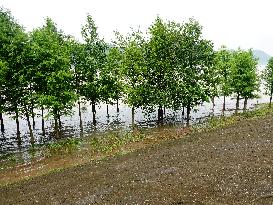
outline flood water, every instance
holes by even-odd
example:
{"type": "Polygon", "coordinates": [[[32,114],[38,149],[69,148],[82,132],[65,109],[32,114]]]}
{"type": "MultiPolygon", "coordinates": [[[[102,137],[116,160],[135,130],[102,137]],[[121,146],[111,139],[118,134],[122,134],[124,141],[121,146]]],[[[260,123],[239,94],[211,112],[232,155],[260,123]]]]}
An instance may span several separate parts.
{"type": "MultiPolygon", "coordinates": [[[[92,123],[92,109],[89,104],[83,105],[82,114],[84,133],[85,136],[94,133],[119,131],[131,129],[131,108],[124,104],[120,103],[119,108],[119,113],[117,113],[116,105],[109,105],[109,118],[107,117],[106,104],[101,104],[96,107],[96,111],[97,123],[95,127],[92,123]]],[[[22,152],[26,150],[31,146],[28,130],[27,123],[24,119],[20,119],[20,124],[22,143],[20,148],[18,145],[16,135],[16,126],[15,121],[10,116],[4,115],[5,133],[0,134],[0,156],[7,153],[22,152]]],[[[223,98],[221,97],[215,99],[215,106],[213,111],[212,108],[212,103],[205,103],[194,108],[191,113],[191,123],[193,124],[201,122],[211,116],[220,116],[222,113],[222,108],[223,98]]],[[[46,133],[45,137],[42,136],[41,125],[41,119],[39,115],[39,111],[38,110],[35,119],[36,124],[34,132],[35,140],[35,144],[44,144],[53,141],[52,133],[54,128],[54,123],[52,118],[48,118],[45,123],[46,133]]],[[[73,110],[74,114],[70,116],[62,116],[61,119],[63,127],[63,137],[80,137],[79,118],[76,106],[73,110]]],[[[157,111],[150,113],[148,113],[141,109],[135,109],[135,124],[140,128],[151,128],[157,126],[157,111]]],[[[184,126],[185,120],[182,114],[182,110],[174,111],[166,108],[164,123],[173,125],[184,126]]],[[[269,102],[269,97],[264,95],[257,99],[252,99],[248,101],[248,109],[253,109],[256,105],[269,102]]],[[[226,98],[226,110],[225,115],[232,115],[235,111],[235,99],[230,98],[226,98]]],[[[240,102],[240,108],[243,108],[243,99],[240,102]]]]}

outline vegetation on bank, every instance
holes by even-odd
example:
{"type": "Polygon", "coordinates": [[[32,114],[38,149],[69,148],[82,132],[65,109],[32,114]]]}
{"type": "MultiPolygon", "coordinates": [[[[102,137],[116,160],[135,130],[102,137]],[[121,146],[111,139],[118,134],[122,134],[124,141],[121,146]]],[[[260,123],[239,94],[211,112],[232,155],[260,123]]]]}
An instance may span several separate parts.
{"type": "Polygon", "coordinates": [[[273,114],[273,110],[270,106],[270,104],[260,104],[262,105],[258,105],[258,107],[253,110],[248,110],[248,111],[237,114],[236,114],[229,116],[224,116],[212,117],[207,120],[207,124],[206,122],[203,126],[202,124],[197,125],[195,130],[199,131],[210,130],[221,128],[231,125],[239,121],[244,120],[253,119],[257,119],[255,118],[261,119],[267,116],[272,116],[273,114]]]}

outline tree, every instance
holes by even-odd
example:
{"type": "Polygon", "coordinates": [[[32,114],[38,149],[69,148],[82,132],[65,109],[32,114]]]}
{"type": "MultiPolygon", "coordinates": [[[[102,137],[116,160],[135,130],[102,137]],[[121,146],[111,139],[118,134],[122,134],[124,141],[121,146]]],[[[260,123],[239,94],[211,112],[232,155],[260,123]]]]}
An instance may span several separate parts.
{"type": "MultiPolygon", "coordinates": [[[[25,108],[25,99],[26,99],[24,95],[28,88],[28,83],[25,79],[25,72],[24,61],[26,60],[24,57],[26,50],[26,45],[28,40],[27,36],[24,32],[23,28],[19,25],[11,15],[10,12],[0,8],[0,25],[1,29],[0,34],[0,59],[2,63],[0,76],[1,80],[1,99],[5,99],[5,106],[2,106],[2,112],[4,107],[4,109],[7,113],[11,114],[15,114],[16,125],[17,129],[17,135],[18,143],[21,144],[20,131],[19,117],[21,113],[26,113],[25,108]]],[[[32,130],[30,129],[30,135],[33,142],[32,130]]]]}
{"type": "Polygon", "coordinates": [[[100,81],[101,85],[101,89],[102,101],[106,102],[107,104],[107,117],[109,117],[108,107],[108,103],[113,104],[113,101],[116,101],[117,105],[117,112],[119,112],[118,104],[118,100],[122,97],[123,91],[123,86],[121,68],[122,55],[120,50],[117,46],[112,46],[107,50],[106,63],[107,61],[106,66],[102,68],[101,73],[101,77],[100,81]]]}
{"type": "Polygon", "coordinates": [[[146,47],[147,59],[147,65],[148,69],[147,76],[150,93],[149,94],[150,101],[149,104],[153,106],[158,106],[158,120],[161,124],[163,121],[163,108],[170,107],[174,105],[174,101],[177,100],[174,93],[177,85],[175,78],[178,75],[175,75],[176,57],[177,57],[175,52],[177,48],[177,25],[173,22],[164,23],[160,17],[157,17],[155,21],[149,29],[150,37],[146,47]]]}
{"type": "Polygon", "coordinates": [[[5,84],[4,73],[7,67],[7,63],[1,60],[0,61],[0,124],[1,132],[4,132],[5,131],[3,118],[3,114],[5,111],[5,103],[4,88],[5,84]]]}
{"type": "Polygon", "coordinates": [[[97,28],[94,21],[90,15],[88,15],[86,24],[82,28],[82,34],[85,44],[84,43],[86,57],[85,60],[85,68],[86,82],[84,86],[84,96],[87,100],[91,101],[92,106],[93,118],[93,124],[96,125],[96,116],[95,118],[96,111],[95,107],[96,103],[100,102],[102,98],[100,90],[101,88],[100,79],[101,75],[101,71],[106,65],[106,54],[107,46],[103,39],[100,39],[97,32],[97,28]]]}
{"type": "Polygon", "coordinates": [[[232,63],[232,52],[228,50],[225,46],[221,46],[221,48],[216,52],[215,59],[215,66],[214,66],[217,71],[219,76],[220,94],[223,95],[224,99],[223,106],[223,113],[226,109],[225,103],[226,101],[226,97],[230,95],[231,95],[232,92],[230,84],[230,80],[232,63]]]}
{"type": "Polygon", "coordinates": [[[270,96],[270,100],[269,107],[271,108],[272,99],[273,89],[273,58],[272,56],[269,60],[265,69],[262,76],[264,81],[265,88],[266,94],[269,94],[270,96]]]}
{"type": "Polygon", "coordinates": [[[133,31],[132,33],[127,35],[128,36],[123,36],[118,33],[116,33],[117,42],[116,43],[120,50],[122,55],[121,62],[121,70],[123,78],[122,80],[124,84],[124,100],[132,109],[132,127],[134,127],[134,116],[135,108],[137,108],[148,105],[150,95],[149,94],[149,89],[146,76],[147,74],[147,70],[146,61],[145,57],[144,50],[145,41],[141,32],[139,31],[133,31]]]}
{"type": "Polygon", "coordinates": [[[75,92],[78,96],[78,112],[80,120],[80,134],[82,137],[83,133],[83,126],[81,108],[81,104],[82,98],[80,97],[84,95],[84,85],[87,80],[85,73],[86,75],[85,67],[86,69],[85,62],[86,64],[85,59],[86,56],[85,49],[84,45],[78,42],[74,41],[72,41],[71,44],[71,62],[74,69],[74,82],[75,92]]]}
{"type": "Polygon", "coordinates": [[[212,109],[214,112],[215,102],[215,98],[220,96],[220,80],[221,78],[220,73],[218,69],[215,65],[215,61],[212,66],[210,66],[208,70],[209,74],[209,77],[206,82],[208,84],[209,90],[209,98],[211,99],[213,107],[212,109]]]}
{"type": "Polygon", "coordinates": [[[60,116],[64,114],[69,114],[73,105],[77,98],[73,85],[73,76],[70,59],[70,42],[68,37],[58,30],[54,22],[49,18],[47,18],[44,26],[40,28],[36,29],[32,32],[33,48],[32,47],[37,63],[34,84],[37,94],[39,104],[43,111],[44,108],[48,109],[54,118],[55,124],[55,134],[58,139],[60,136],[60,116]]]}
{"type": "Polygon", "coordinates": [[[233,52],[232,68],[231,75],[231,88],[233,92],[237,97],[236,104],[236,114],[238,111],[239,107],[239,103],[240,97],[244,97],[244,110],[246,110],[247,102],[247,100],[256,97],[255,92],[259,90],[259,80],[256,72],[257,66],[257,59],[255,59],[251,50],[246,51],[239,49],[238,50],[233,52]]]}
{"type": "Polygon", "coordinates": [[[213,63],[214,56],[213,45],[211,41],[206,40],[202,38],[202,28],[198,22],[194,19],[190,19],[188,23],[187,21],[184,25],[182,33],[181,50],[183,58],[181,58],[181,76],[185,88],[183,92],[183,101],[187,108],[187,125],[189,125],[190,114],[192,107],[197,105],[204,101],[208,101],[210,92],[209,84],[207,83],[210,76],[209,70],[213,63]]]}

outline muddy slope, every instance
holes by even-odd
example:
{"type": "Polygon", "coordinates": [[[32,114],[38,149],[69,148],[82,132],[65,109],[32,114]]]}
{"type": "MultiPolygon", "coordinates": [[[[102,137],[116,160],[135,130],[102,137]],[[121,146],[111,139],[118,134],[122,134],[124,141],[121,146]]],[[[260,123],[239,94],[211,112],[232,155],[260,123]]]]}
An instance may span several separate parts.
{"type": "Polygon", "coordinates": [[[132,153],[93,163],[40,177],[14,185],[0,188],[0,204],[120,204],[273,204],[273,117],[268,117],[264,119],[243,121],[224,129],[203,133],[199,133],[177,140],[171,141],[132,153]]]}

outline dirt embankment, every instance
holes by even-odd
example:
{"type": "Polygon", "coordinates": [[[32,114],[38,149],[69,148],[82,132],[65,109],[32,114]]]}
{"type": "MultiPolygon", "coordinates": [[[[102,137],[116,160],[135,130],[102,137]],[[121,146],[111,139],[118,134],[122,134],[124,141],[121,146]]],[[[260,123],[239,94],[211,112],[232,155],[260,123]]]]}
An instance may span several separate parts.
{"type": "Polygon", "coordinates": [[[103,204],[273,204],[273,117],[268,117],[264,119],[242,121],[226,128],[204,133],[196,133],[181,139],[166,142],[122,156],[112,158],[61,171],[9,186],[0,188],[0,204],[103,204]]]}

